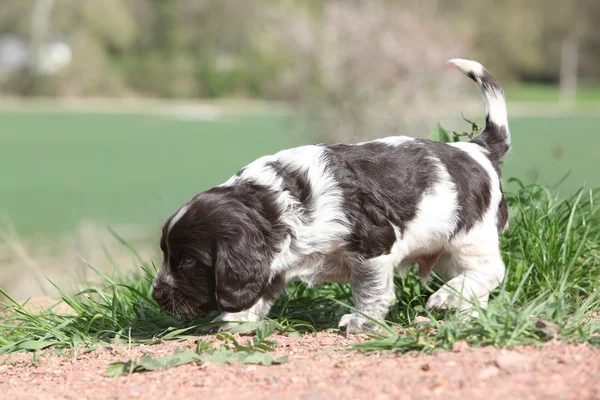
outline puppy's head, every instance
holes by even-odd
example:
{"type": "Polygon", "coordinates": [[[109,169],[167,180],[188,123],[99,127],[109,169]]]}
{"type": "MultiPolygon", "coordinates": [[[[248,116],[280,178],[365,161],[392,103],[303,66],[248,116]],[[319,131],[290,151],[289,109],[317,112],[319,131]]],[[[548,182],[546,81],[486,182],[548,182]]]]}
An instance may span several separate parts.
{"type": "Polygon", "coordinates": [[[265,237],[267,229],[266,221],[251,207],[247,199],[240,198],[230,188],[215,188],[197,195],[183,206],[167,220],[163,228],[161,243],[163,254],[163,265],[153,284],[153,297],[164,311],[189,316],[203,315],[212,311],[238,312],[249,308],[256,303],[262,294],[269,279],[269,269],[271,252],[266,243],[265,237]]]}

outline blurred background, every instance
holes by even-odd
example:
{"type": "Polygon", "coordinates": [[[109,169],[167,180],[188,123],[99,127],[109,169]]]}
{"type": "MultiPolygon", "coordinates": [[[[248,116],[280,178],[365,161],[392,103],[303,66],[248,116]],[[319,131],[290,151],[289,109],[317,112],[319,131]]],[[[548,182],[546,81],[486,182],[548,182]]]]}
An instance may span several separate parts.
{"type": "Polygon", "coordinates": [[[568,194],[582,187],[600,186],[597,172],[600,116],[600,6],[599,0],[279,0],[16,0],[0,2],[0,287],[19,298],[56,293],[48,279],[71,291],[83,280],[94,279],[88,263],[102,270],[137,268],[136,256],[109,231],[109,227],[140,253],[160,265],[157,242],[162,222],[191,195],[222,182],[255,158],[292,146],[317,142],[357,141],[390,135],[426,136],[438,121],[450,129],[471,130],[460,115],[482,122],[483,112],[474,83],[444,66],[448,57],[477,58],[501,80],[507,96],[514,149],[505,161],[504,177],[557,186],[557,192],[568,194]]]}

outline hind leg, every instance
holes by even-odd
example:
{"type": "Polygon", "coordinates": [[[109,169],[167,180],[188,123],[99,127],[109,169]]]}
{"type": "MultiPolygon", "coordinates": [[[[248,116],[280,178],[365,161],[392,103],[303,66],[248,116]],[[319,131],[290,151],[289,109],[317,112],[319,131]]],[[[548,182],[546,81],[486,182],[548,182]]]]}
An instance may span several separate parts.
{"type": "Polygon", "coordinates": [[[429,298],[426,304],[426,309],[458,309],[463,310],[472,307],[475,300],[483,307],[487,306],[490,291],[498,287],[504,277],[505,267],[500,255],[497,243],[493,247],[488,243],[462,243],[457,246],[453,246],[441,257],[433,268],[446,282],[442,287],[429,298]]]}

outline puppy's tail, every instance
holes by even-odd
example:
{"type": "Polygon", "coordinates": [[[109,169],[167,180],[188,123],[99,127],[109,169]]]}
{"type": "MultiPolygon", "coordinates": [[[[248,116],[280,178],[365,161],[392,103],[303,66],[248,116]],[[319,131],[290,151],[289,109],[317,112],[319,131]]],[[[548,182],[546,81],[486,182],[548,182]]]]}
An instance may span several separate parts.
{"type": "Polygon", "coordinates": [[[475,61],[460,59],[450,59],[448,63],[455,65],[458,69],[477,83],[481,91],[486,115],[486,125],[484,131],[472,141],[488,150],[490,159],[497,162],[510,150],[511,140],[508,124],[506,104],[503,90],[498,82],[484,66],[475,61]]]}

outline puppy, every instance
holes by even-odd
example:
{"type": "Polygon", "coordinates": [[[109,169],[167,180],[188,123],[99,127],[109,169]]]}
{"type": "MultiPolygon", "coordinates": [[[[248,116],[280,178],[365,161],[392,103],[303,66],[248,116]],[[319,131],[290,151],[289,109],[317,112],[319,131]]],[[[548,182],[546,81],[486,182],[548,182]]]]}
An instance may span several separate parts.
{"type": "MultiPolygon", "coordinates": [[[[189,316],[201,315],[213,311],[222,312],[217,321],[257,321],[266,316],[273,302],[290,281],[299,280],[312,284],[323,282],[350,283],[357,312],[344,315],[339,322],[339,328],[348,332],[359,332],[375,328],[370,318],[380,320],[385,317],[394,298],[393,273],[414,262],[418,262],[421,278],[427,278],[432,269],[447,282],[427,300],[426,308],[470,308],[474,299],[485,306],[490,292],[502,282],[505,269],[499,249],[499,235],[507,226],[508,215],[500,180],[499,163],[511,146],[504,95],[501,86],[482,65],[474,61],[455,59],[448,61],[476,82],[481,89],[486,115],[486,129],[472,141],[447,144],[402,136],[386,138],[355,144],[311,145],[285,150],[252,162],[223,184],[196,195],[183,204],[164,224],[160,246],[164,254],[164,263],[153,284],[153,298],[164,311],[189,316]]],[[[231,323],[217,329],[230,328],[231,323]]]]}

